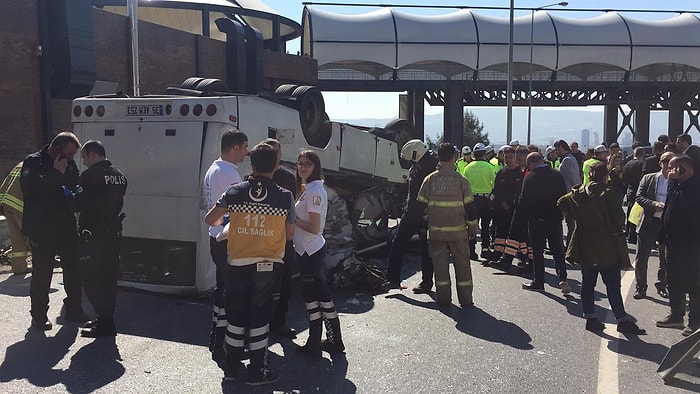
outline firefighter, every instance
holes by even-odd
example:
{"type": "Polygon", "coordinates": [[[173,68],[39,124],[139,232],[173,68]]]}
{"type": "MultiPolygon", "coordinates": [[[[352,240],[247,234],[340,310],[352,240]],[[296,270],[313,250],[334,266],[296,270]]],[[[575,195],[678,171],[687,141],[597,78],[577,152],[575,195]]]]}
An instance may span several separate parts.
{"type": "Polygon", "coordinates": [[[96,319],[87,322],[80,334],[85,337],[116,336],[116,328],[113,316],[115,312],[118,275],[121,229],[123,198],[127,188],[127,180],[123,173],[107,160],[104,146],[99,141],[91,140],[84,144],[81,151],[83,162],[88,168],[80,175],[80,184],[82,191],[78,196],[80,245],[80,258],[84,276],[83,288],[97,315],[96,319]]]}
{"type": "Polygon", "coordinates": [[[21,231],[28,237],[33,256],[33,270],[30,287],[32,326],[37,329],[45,331],[52,329],[52,325],[47,316],[49,301],[49,292],[56,254],[60,256],[66,297],[64,300],[65,320],[84,324],[88,319],[81,308],[81,280],[77,257],[78,235],[74,212],[75,208],[75,196],[79,180],[79,170],[73,158],[80,148],[80,142],[73,133],[65,131],[58,134],[49,145],[44,146],[41,150],[30,155],[24,160],[20,177],[21,190],[24,196],[24,212],[21,231]]]}
{"type": "Polygon", "coordinates": [[[473,285],[470,264],[469,240],[476,236],[478,225],[478,218],[469,182],[454,170],[453,148],[450,144],[444,143],[438,147],[439,169],[425,177],[416,200],[427,205],[429,250],[434,264],[435,283],[438,306],[447,306],[451,305],[451,286],[449,270],[449,258],[452,254],[455,273],[458,299],[463,308],[473,306],[473,285]]]}
{"type": "MultiPolygon", "coordinates": [[[[490,224],[492,215],[491,202],[496,173],[493,166],[486,159],[486,146],[482,143],[476,143],[473,149],[473,153],[475,160],[466,166],[462,174],[469,182],[473,192],[481,227],[481,257],[486,260],[485,265],[488,265],[488,260],[493,257],[490,250],[491,244],[490,224]]],[[[475,250],[475,239],[470,240],[470,258],[473,260],[478,260],[475,250]]]]}
{"type": "Polygon", "coordinates": [[[428,224],[424,218],[425,204],[416,200],[420,187],[425,177],[437,169],[438,159],[421,140],[415,139],[409,141],[402,147],[401,156],[404,160],[409,160],[413,163],[409,172],[407,199],[390,252],[387,270],[387,277],[392,288],[403,289],[401,285],[401,267],[404,254],[412,235],[418,233],[420,237],[422,281],[413,291],[417,293],[427,293],[432,289],[433,281],[433,266],[428,249],[426,229],[428,224]]]}
{"type": "Polygon", "coordinates": [[[28,267],[27,258],[30,255],[26,237],[22,234],[21,228],[23,212],[23,198],[20,186],[19,179],[22,167],[22,162],[20,162],[9,173],[0,186],[0,207],[1,207],[7,222],[12,248],[10,254],[12,271],[14,275],[23,275],[31,272],[31,267],[28,267]]]}

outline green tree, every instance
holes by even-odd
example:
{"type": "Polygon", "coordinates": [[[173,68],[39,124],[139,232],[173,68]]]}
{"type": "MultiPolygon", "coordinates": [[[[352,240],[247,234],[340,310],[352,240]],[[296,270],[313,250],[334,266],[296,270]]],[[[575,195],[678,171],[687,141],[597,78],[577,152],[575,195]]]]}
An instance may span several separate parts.
{"type": "Polygon", "coordinates": [[[463,132],[464,144],[468,146],[473,147],[476,143],[480,142],[486,145],[490,144],[488,133],[483,133],[484,125],[479,120],[474,113],[467,109],[464,112],[463,132]]]}
{"type": "MultiPolygon", "coordinates": [[[[463,130],[463,136],[464,144],[472,148],[476,143],[480,142],[486,145],[490,144],[488,133],[483,133],[484,126],[479,120],[474,113],[466,109],[464,113],[463,130]]],[[[444,142],[444,134],[438,136],[437,141],[434,141],[428,136],[425,141],[430,149],[436,149],[437,145],[444,142]]]]}

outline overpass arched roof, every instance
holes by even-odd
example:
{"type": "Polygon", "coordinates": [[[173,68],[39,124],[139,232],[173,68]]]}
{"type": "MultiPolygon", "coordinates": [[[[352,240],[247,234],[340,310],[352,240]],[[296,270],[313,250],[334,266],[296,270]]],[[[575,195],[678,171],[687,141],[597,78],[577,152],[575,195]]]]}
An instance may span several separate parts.
{"type": "MultiPolygon", "coordinates": [[[[139,0],[139,19],[146,21],[196,34],[203,34],[205,22],[209,24],[210,37],[225,41],[225,34],[218,31],[214,21],[221,17],[234,15],[247,24],[258,29],[266,40],[273,38],[275,26],[279,25],[279,34],[282,40],[289,41],[300,36],[301,26],[295,21],[281,15],[260,0],[139,0]],[[204,13],[209,13],[209,21],[204,21],[204,13]]],[[[92,0],[92,4],[108,11],[126,15],[127,11],[127,0],[92,0]]]]}
{"type": "MultiPolygon", "coordinates": [[[[465,9],[441,15],[415,15],[387,7],[364,14],[336,14],[307,5],[303,11],[302,52],[316,59],[320,70],[351,70],[358,79],[387,79],[399,72],[401,79],[457,79],[485,78],[502,79],[508,64],[509,18],[487,16],[465,9]]],[[[534,13],[533,36],[533,70],[558,79],[583,80],[589,79],[616,81],[626,78],[671,81],[691,77],[696,83],[700,78],[700,19],[689,12],[664,20],[645,20],[632,18],[613,11],[593,17],[578,19],[563,17],[540,10],[534,13]]],[[[531,18],[529,14],[514,18],[514,78],[529,74],[531,18]]]]}

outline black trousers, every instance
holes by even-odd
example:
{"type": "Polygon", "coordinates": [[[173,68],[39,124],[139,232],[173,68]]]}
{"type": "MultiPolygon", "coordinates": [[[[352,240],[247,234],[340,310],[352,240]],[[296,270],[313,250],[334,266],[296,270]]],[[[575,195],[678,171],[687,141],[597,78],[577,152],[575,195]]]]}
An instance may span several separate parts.
{"type": "Polygon", "coordinates": [[[284,262],[282,272],[281,285],[279,299],[269,326],[273,327],[278,327],[286,324],[286,314],[288,310],[288,305],[292,290],[292,276],[296,262],[296,255],[293,243],[290,239],[285,246],[285,254],[283,260],[284,262]]]}
{"type": "Polygon", "coordinates": [[[116,305],[118,272],[119,268],[120,237],[117,232],[95,231],[88,243],[81,242],[80,248],[81,264],[83,271],[83,285],[88,299],[93,306],[101,323],[113,323],[113,317],[116,305]]]}
{"type": "Polygon", "coordinates": [[[32,261],[33,269],[30,285],[31,315],[35,320],[42,322],[47,319],[49,300],[49,293],[56,255],[60,255],[63,272],[63,279],[66,296],[64,303],[66,310],[72,313],[82,313],[81,300],[82,289],[81,280],[81,274],[78,262],[77,249],[78,243],[77,230],[74,219],[72,225],[68,223],[52,228],[52,233],[29,239],[33,255],[32,261]]]}
{"type": "Polygon", "coordinates": [[[426,229],[428,224],[423,220],[421,215],[410,213],[404,213],[398,226],[397,232],[391,247],[387,270],[387,279],[391,282],[401,282],[401,268],[405,252],[408,247],[411,237],[418,232],[420,239],[422,280],[424,284],[431,284],[433,281],[433,263],[429,253],[426,229]]]}
{"type": "Polygon", "coordinates": [[[491,248],[491,235],[490,228],[492,217],[492,210],[490,198],[483,196],[474,196],[474,201],[476,205],[478,215],[480,222],[480,231],[482,250],[491,248]]]}
{"type": "Polygon", "coordinates": [[[685,316],[685,304],[686,294],[688,294],[689,301],[688,306],[688,314],[689,326],[697,327],[700,326],[700,285],[698,281],[700,274],[698,271],[700,268],[700,245],[668,245],[667,243],[666,248],[667,272],[667,280],[669,296],[669,303],[671,310],[671,314],[675,316],[685,316]]]}
{"type": "Polygon", "coordinates": [[[269,324],[278,300],[283,264],[279,263],[272,263],[272,270],[267,270],[267,263],[254,263],[246,266],[229,266],[226,271],[226,286],[225,295],[226,313],[228,321],[225,343],[226,355],[226,364],[230,366],[238,365],[243,356],[246,346],[250,357],[250,363],[249,370],[259,371],[267,366],[267,352],[269,333],[269,324]]]}
{"type": "Polygon", "coordinates": [[[213,294],[212,317],[212,321],[210,335],[209,349],[212,354],[212,359],[218,363],[224,361],[224,341],[226,333],[227,319],[225,307],[225,282],[228,268],[227,255],[227,240],[217,242],[215,237],[210,237],[210,252],[213,261],[216,267],[216,287],[213,294]]]}

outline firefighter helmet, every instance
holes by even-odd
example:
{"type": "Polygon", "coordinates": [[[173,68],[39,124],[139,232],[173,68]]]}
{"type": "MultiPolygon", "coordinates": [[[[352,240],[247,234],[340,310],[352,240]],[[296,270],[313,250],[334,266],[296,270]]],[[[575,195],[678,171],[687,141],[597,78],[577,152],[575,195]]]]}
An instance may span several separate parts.
{"type": "Polygon", "coordinates": [[[417,162],[421,159],[428,149],[424,142],[418,139],[413,139],[404,144],[401,150],[401,157],[405,160],[417,162]]]}

